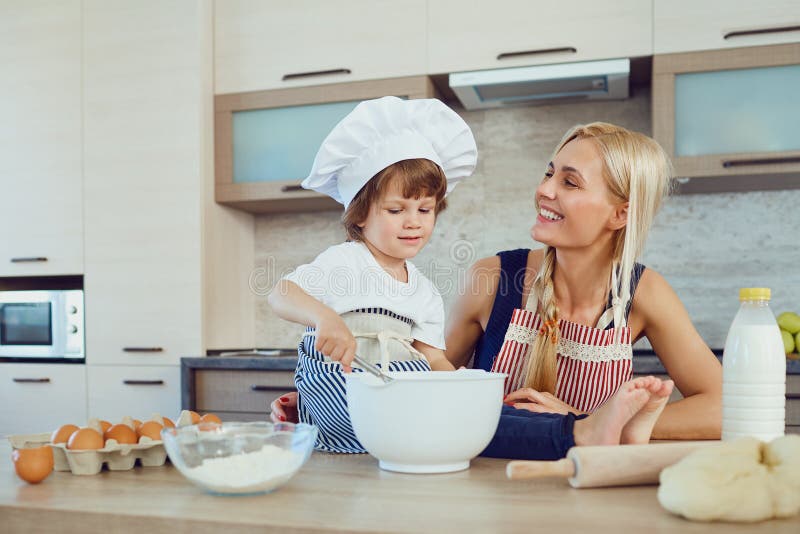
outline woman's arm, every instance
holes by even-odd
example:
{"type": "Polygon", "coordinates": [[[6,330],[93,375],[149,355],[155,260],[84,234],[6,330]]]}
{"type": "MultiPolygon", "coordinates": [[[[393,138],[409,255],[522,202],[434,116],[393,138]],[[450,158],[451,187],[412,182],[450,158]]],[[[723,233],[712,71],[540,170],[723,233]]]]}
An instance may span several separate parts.
{"type": "Polygon", "coordinates": [[[456,368],[467,365],[474,352],[476,344],[483,332],[494,303],[494,297],[500,278],[500,260],[498,256],[479,259],[468,271],[463,293],[459,294],[450,311],[445,332],[447,350],[446,355],[451,364],[456,368]]]}
{"type": "Polygon", "coordinates": [[[721,434],[721,411],[722,369],[717,359],[695,329],[686,310],[677,295],[662,276],[648,268],[644,273],[635,294],[631,314],[631,328],[646,336],[684,399],[668,404],[656,424],[652,434],[652,439],[719,439],[721,434]]]}

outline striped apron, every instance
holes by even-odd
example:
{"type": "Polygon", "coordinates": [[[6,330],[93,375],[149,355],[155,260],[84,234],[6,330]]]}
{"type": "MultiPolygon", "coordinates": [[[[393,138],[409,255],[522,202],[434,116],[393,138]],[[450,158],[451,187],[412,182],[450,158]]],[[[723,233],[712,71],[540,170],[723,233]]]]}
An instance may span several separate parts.
{"type": "MultiPolygon", "coordinates": [[[[560,334],[557,347],[557,379],[555,397],[582,412],[591,413],[616,392],[622,384],[632,378],[632,349],[629,328],[624,324],[619,328],[604,328],[613,321],[613,310],[607,309],[594,328],[563,320],[559,321],[560,334]]],[[[523,387],[525,359],[529,346],[535,342],[542,324],[541,317],[533,310],[516,308],[514,311],[501,348],[492,366],[492,371],[508,374],[504,389],[506,395],[523,387]]]]}
{"type": "MultiPolygon", "coordinates": [[[[314,349],[315,339],[315,329],[308,327],[298,346],[298,360],[295,376],[295,383],[298,393],[298,412],[300,422],[314,425],[319,429],[315,449],[328,452],[345,453],[365,453],[366,451],[356,438],[351,423],[347,407],[345,381],[341,363],[333,361],[314,349]]],[[[380,308],[368,308],[345,313],[340,315],[357,340],[357,354],[377,366],[392,371],[431,371],[430,366],[424,356],[412,346],[411,327],[414,321],[380,308]]],[[[352,372],[364,372],[354,363],[352,372]]]]}

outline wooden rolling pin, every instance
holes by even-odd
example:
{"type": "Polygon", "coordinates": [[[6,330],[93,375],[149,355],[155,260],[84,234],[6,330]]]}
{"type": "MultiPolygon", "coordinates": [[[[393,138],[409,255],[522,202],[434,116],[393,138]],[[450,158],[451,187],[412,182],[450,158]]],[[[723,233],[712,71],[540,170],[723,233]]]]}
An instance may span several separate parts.
{"type": "Polygon", "coordinates": [[[658,444],[603,446],[578,446],[570,448],[566,458],[556,461],[512,461],[508,463],[506,473],[508,478],[514,480],[547,477],[557,477],[568,478],[571,486],[577,488],[657,484],[661,470],[677,462],[696,449],[718,443],[718,441],[690,441],[658,444]]]}

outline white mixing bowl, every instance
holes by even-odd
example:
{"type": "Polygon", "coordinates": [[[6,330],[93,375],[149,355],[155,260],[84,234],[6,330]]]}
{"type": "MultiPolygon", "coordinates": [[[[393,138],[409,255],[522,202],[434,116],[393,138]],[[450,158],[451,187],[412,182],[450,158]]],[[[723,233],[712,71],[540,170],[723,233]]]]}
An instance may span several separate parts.
{"type": "Polygon", "coordinates": [[[357,438],[370,454],[378,458],[380,467],[385,470],[409,473],[441,473],[468,469],[470,460],[481,452],[491,440],[498,424],[502,406],[505,374],[463,369],[455,372],[393,372],[387,373],[396,380],[388,384],[366,372],[350,373],[346,375],[347,399],[351,421],[357,438]]]}

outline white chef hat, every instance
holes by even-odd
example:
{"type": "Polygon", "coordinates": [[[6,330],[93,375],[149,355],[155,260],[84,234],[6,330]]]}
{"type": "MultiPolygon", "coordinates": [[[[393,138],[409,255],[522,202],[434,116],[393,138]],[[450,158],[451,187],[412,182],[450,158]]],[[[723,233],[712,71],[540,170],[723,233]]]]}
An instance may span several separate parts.
{"type": "Polygon", "coordinates": [[[391,95],[377,99],[364,101],[336,125],[323,142],[317,154],[310,174],[301,185],[329,196],[347,207],[356,195],[373,176],[393,163],[408,159],[424,158],[434,162],[441,167],[447,179],[447,193],[451,192],[458,182],[472,173],[476,165],[477,157],[476,143],[469,127],[459,115],[437,99],[416,99],[404,100],[391,95]]]}

